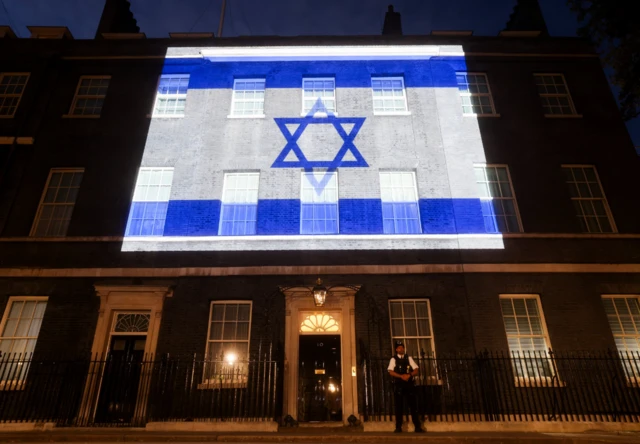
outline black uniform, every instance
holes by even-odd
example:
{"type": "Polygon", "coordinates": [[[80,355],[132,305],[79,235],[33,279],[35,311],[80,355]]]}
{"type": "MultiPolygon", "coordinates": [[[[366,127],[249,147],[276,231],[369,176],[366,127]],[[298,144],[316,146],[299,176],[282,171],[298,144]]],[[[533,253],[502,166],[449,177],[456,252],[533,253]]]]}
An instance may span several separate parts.
{"type": "MultiPolygon", "coordinates": [[[[406,399],[409,405],[412,421],[417,431],[421,429],[421,425],[417,413],[417,405],[415,393],[415,388],[413,376],[408,381],[404,381],[398,378],[394,378],[394,397],[395,405],[396,429],[401,429],[403,420],[404,400],[406,399]]],[[[406,353],[402,359],[398,355],[394,355],[395,363],[394,372],[401,374],[410,374],[413,369],[410,364],[409,358],[406,353]]]]}

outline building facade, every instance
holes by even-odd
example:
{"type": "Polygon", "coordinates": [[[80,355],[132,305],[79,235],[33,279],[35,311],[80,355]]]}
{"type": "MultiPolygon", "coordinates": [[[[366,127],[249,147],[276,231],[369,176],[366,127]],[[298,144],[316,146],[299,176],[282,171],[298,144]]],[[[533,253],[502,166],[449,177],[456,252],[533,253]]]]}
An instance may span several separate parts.
{"type": "Polygon", "coordinates": [[[493,421],[520,418],[637,422],[640,406],[637,384],[640,373],[640,220],[637,216],[639,163],[595,52],[579,39],[539,37],[540,32],[509,30],[496,37],[475,37],[467,33],[405,37],[214,39],[205,35],[177,35],[170,39],[144,39],[140,33],[108,34],[91,41],[73,40],[65,29],[33,28],[33,39],[0,39],[3,71],[0,75],[0,311],[1,420],[47,420],[61,425],[169,423],[255,419],[284,423],[320,421],[375,423],[389,418],[391,410],[386,366],[398,338],[421,363],[420,400],[426,419],[493,421]]]}

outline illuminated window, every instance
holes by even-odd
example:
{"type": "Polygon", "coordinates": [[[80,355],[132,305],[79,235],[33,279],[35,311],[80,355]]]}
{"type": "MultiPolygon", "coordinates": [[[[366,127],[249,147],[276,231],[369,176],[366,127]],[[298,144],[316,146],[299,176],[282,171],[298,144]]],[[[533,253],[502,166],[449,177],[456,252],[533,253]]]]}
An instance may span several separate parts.
{"type": "Polygon", "coordinates": [[[10,297],[0,327],[0,381],[5,384],[9,382],[18,383],[23,382],[27,374],[30,360],[34,351],[47,304],[47,297],[10,297]]]}
{"type": "Polygon", "coordinates": [[[536,74],[534,77],[541,100],[544,112],[546,116],[563,115],[575,115],[576,111],[563,75],[559,74],[536,74]]]}
{"type": "Polygon", "coordinates": [[[153,114],[154,117],[166,116],[171,117],[184,117],[189,79],[189,74],[172,74],[170,75],[162,75],[159,80],[153,114]]]}
{"type": "Polygon", "coordinates": [[[207,365],[205,369],[205,380],[212,382],[221,380],[225,383],[236,382],[245,382],[248,371],[251,319],[252,313],[252,302],[236,301],[211,301],[210,310],[208,336],[206,348],[206,355],[207,365]]]}
{"type": "Polygon", "coordinates": [[[515,374],[519,378],[547,378],[553,376],[553,367],[548,354],[550,344],[542,312],[537,295],[500,295],[500,301],[505,329],[515,374]]]}
{"type": "Polygon", "coordinates": [[[236,79],[234,82],[233,91],[232,107],[231,116],[262,116],[264,112],[265,80],[261,79],[240,80],[236,79]]]}
{"type": "Polygon", "coordinates": [[[474,167],[475,175],[479,190],[486,232],[491,233],[518,232],[522,231],[516,200],[507,166],[490,165],[474,167]]]}
{"type": "Polygon", "coordinates": [[[329,113],[336,113],[335,84],[335,79],[331,78],[308,78],[303,80],[303,114],[306,115],[315,107],[319,99],[329,113]]]}
{"type": "Polygon", "coordinates": [[[162,236],[164,228],[171,189],[174,169],[172,168],[140,168],[137,180],[126,231],[126,236],[162,236]]]}
{"type": "Polygon", "coordinates": [[[414,172],[380,172],[381,193],[383,220],[383,228],[385,234],[401,234],[422,233],[421,229],[418,205],[417,190],[414,172]]]}
{"type": "Polygon", "coordinates": [[[392,340],[392,348],[395,348],[395,343],[398,339],[404,342],[406,353],[417,358],[434,357],[434,337],[431,323],[430,302],[428,299],[402,299],[400,300],[389,300],[389,306],[392,340]]]}
{"type": "Polygon", "coordinates": [[[328,173],[322,172],[312,173],[302,173],[301,220],[301,234],[333,234],[338,233],[338,200],[337,173],[328,173]]]}
{"type": "Polygon", "coordinates": [[[374,114],[384,114],[405,113],[407,110],[407,104],[403,77],[389,77],[387,78],[372,78],[373,106],[374,114]]]}
{"type": "Polygon", "coordinates": [[[29,78],[29,73],[0,73],[0,118],[10,118],[14,116],[29,78]]]}
{"type": "Polygon", "coordinates": [[[593,166],[573,165],[564,165],[563,169],[573,204],[576,216],[580,223],[583,232],[596,233],[611,233],[616,232],[616,230],[610,210],[595,169],[593,166]]]}
{"type": "Polygon", "coordinates": [[[487,77],[485,73],[457,73],[456,78],[462,102],[463,114],[468,115],[495,115],[496,113],[487,77]]]}
{"type": "Polygon", "coordinates": [[[616,345],[617,349],[624,364],[626,373],[628,378],[640,379],[640,301],[638,296],[603,296],[603,302],[605,310],[616,345]]]}
{"type": "Polygon", "coordinates": [[[221,214],[220,235],[252,235],[256,233],[256,218],[258,197],[259,173],[226,173],[224,180],[224,185],[221,214]]]}
{"type": "Polygon", "coordinates": [[[75,204],[80,185],[83,177],[84,169],[56,169],[51,170],[44,190],[31,233],[32,236],[65,236],[67,232],[75,204]]]}
{"type": "Polygon", "coordinates": [[[96,117],[100,116],[110,81],[110,76],[84,76],[80,78],[74,99],[71,107],[70,114],[75,116],[96,117]]]}

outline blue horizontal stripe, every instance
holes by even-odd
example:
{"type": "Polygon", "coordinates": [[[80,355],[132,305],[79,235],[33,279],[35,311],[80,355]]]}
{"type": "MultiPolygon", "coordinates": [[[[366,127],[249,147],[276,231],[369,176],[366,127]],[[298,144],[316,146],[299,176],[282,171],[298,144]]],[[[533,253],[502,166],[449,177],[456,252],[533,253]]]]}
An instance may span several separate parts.
{"type": "Polygon", "coordinates": [[[276,200],[259,200],[257,214],[257,235],[289,235],[300,234],[300,217],[301,207],[300,200],[294,199],[280,199],[276,200]]]}
{"type": "MultiPolygon", "coordinates": [[[[423,234],[475,234],[486,233],[480,199],[419,199],[419,208],[423,234]]],[[[168,207],[164,231],[164,236],[209,236],[218,235],[221,204],[219,200],[171,200],[168,207]]],[[[384,234],[383,223],[382,201],[378,199],[340,199],[338,208],[339,234],[347,235],[368,234],[384,234]]],[[[257,208],[256,235],[300,235],[300,224],[301,202],[295,199],[282,199],[280,200],[259,200],[257,208]]]]}
{"type": "Polygon", "coordinates": [[[190,74],[189,89],[231,89],[235,78],[265,78],[267,88],[301,88],[303,77],[328,77],[335,78],[336,88],[371,88],[371,77],[403,77],[406,87],[414,88],[423,87],[440,88],[444,87],[457,88],[455,72],[466,71],[466,63],[463,57],[440,57],[427,60],[372,60],[350,61],[283,61],[261,62],[213,62],[202,59],[166,59],[162,74],[190,74]]]}
{"type": "Polygon", "coordinates": [[[218,235],[218,229],[219,225],[221,204],[220,200],[170,200],[167,212],[164,231],[164,236],[209,236],[218,235]]]}

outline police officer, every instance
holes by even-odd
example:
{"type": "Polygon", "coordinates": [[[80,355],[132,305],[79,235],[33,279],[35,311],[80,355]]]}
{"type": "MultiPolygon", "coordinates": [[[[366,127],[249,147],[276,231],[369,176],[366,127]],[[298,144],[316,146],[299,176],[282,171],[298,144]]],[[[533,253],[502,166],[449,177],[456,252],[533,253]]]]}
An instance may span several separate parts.
{"type": "Polygon", "coordinates": [[[418,374],[419,368],[413,359],[405,353],[403,341],[396,341],[395,348],[395,354],[390,360],[388,368],[388,372],[394,379],[394,393],[396,424],[395,433],[400,433],[402,430],[404,399],[406,398],[408,402],[412,420],[416,433],[425,433],[418,418],[414,382],[413,378],[418,374]]]}

